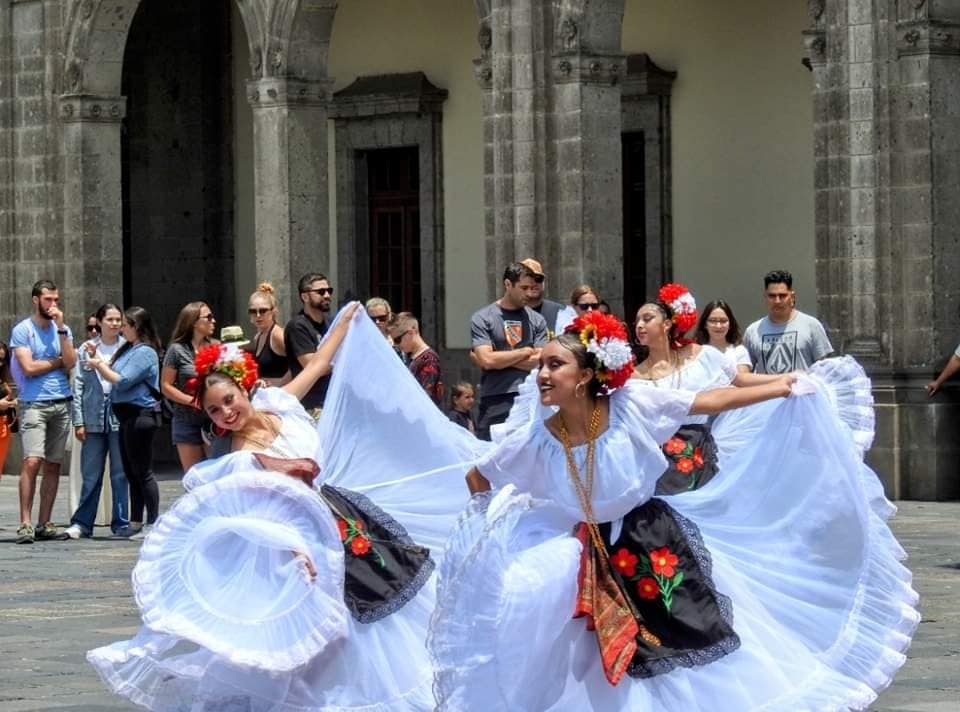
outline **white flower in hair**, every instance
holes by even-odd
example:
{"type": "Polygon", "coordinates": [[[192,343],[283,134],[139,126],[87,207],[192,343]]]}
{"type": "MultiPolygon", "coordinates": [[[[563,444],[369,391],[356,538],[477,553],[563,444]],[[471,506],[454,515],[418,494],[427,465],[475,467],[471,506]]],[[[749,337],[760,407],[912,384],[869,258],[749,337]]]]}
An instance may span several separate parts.
{"type": "Polygon", "coordinates": [[[696,313],[697,309],[695,300],[692,294],[688,290],[675,299],[671,306],[677,314],[678,313],[685,314],[696,313]]]}
{"type": "Polygon", "coordinates": [[[623,340],[608,337],[600,340],[591,339],[586,348],[588,352],[594,354],[595,358],[606,368],[610,370],[618,370],[631,362],[632,352],[627,342],[623,340]]]}

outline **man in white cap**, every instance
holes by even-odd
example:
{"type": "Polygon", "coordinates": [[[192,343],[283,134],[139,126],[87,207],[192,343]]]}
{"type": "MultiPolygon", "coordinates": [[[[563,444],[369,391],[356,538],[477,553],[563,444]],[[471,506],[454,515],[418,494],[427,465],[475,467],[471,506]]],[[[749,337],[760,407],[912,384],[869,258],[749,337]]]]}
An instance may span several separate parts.
{"type": "Polygon", "coordinates": [[[544,298],[545,284],[545,274],[540,262],[532,258],[526,258],[520,261],[534,273],[535,289],[531,291],[527,306],[543,316],[548,326],[548,338],[552,338],[556,330],[558,314],[565,308],[563,304],[544,298]]]}

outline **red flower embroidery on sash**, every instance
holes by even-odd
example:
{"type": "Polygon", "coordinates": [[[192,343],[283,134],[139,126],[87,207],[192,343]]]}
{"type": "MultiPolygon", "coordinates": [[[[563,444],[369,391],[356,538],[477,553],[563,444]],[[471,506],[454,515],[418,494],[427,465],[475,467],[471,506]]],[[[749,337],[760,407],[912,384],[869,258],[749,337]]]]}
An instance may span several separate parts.
{"type": "Polygon", "coordinates": [[[675,572],[675,567],[678,563],[678,557],[670,551],[668,547],[664,547],[660,549],[652,550],[649,554],[652,568],[654,573],[670,578],[674,576],[675,572]]]}
{"type": "Polygon", "coordinates": [[[687,446],[686,441],[679,437],[673,437],[668,441],[664,447],[665,452],[670,455],[679,455],[683,453],[687,446]]]}
{"type": "Polygon", "coordinates": [[[640,578],[637,582],[637,593],[641,599],[652,600],[656,598],[660,592],[660,588],[658,582],[652,577],[647,576],[640,578]]]}
{"type": "Polygon", "coordinates": [[[371,540],[366,534],[364,523],[358,519],[337,517],[336,521],[340,536],[346,550],[353,555],[359,557],[371,553],[376,556],[381,567],[385,566],[385,561],[382,555],[375,549],[371,540]]]}
{"type": "Polygon", "coordinates": [[[626,576],[630,577],[635,575],[637,565],[639,560],[637,556],[632,554],[625,548],[621,548],[614,556],[610,558],[610,562],[616,571],[626,576]]]}
{"type": "Polygon", "coordinates": [[[338,528],[341,541],[346,541],[349,531],[349,527],[346,521],[337,517],[336,521],[338,528]]]}
{"type": "Polygon", "coordinates": [[[693,471],[694,467],[694,462],[691,458],[683,457],[676,461],[676,466],[677,470],[685,474],[689,474],[693,471]]]}
{"type": "Polygon", "coordinates": [[[360,556],[367,553],[371,548],[370,541],[365,537],[358,535],[351,541],[351,550],[354,555],[360,556]]]}

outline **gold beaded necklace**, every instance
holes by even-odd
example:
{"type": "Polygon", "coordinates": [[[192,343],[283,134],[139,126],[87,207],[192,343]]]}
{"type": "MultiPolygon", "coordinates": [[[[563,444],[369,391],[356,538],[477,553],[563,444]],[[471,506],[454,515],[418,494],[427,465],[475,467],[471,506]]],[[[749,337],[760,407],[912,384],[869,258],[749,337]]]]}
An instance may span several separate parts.
{"type": "Polygon", "coordinates": [[[581,479],[579,467],[576,462],[563,414],[559,414],[560,436],[567,462],[568,471],[582,509],[586,518],[586,523],[595,547],[602,554],[601,559],[605,568],[608,554],[595,517],[592,506],[592,493],[594,481],[596,441],[599,433],[600,421],[600,405],[598,401],[594,407],[588,428],[587,441],[587,454],[585,466],[585,481],[581,479]]]}
{"type": "Polygon", "coordinates": [[[280,434],[280,430],[273,422],[269,415],[262,413],[256,413],[258,419],[266,426],[265,430],[270,433],[271,437],[270,442],[266,442],[252,435],[241,432],[237,433],[241,440],[264,450],[269,450],[280,434]]]}

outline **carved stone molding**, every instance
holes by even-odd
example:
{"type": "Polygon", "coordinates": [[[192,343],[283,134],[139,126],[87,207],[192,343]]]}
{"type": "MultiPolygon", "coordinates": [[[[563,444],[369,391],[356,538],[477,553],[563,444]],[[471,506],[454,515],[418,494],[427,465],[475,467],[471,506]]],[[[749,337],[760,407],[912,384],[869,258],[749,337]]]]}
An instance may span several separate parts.
{"type": "Polygon", "coordinates": [[[126,97],[120,96],[101,96],[85,94],[69,94],[60,96],[60,117],[63,122],[85,122],[118,123],[126,116],[126,97]]]}
{"type": "Polygon", "coordinates": [[[328,114],[330,118],[345,118],[379,116],[410,113],[417,114],[442,113],[442,106],[448,95],[447,90],[435,87],[422,72],[360,77],[348,86],[335,93],[331,102],[328,114]]]}
{"type": "Polygon", "coordinates": [[[492,90],[492,80],[493,76],[491,64],[487,59],[482,58],[473,60],[473,69],[475,78],[483,90],[492,90]]]}
{"type": "Polygon", "coordinates": [[[324,106],[327,102],[332,81],[313,81],[271,77],[247,82],[247,95],[248,101],[253,108],[263,108],[294,105],[301,106],[324,106]]]}
{"type": "Polygon", "coordinates": [[[558,52],[553,55],[552,66],[554,82],[558,84],[577,82],[593,84],[615,85],[619,84],[625,72],[625,57],[621,54],[585,54],[577,52],[558,52]]]}
{"type": "Polygon", "coordinates": [[[477,38],[478,44],[484,56],[488,55],[492,46],[492,31],[489,23],[483,21],[480,25],[477,38]]]}
{"type": "Polygon", "coordinates": [[[825,65],[827,58],[827,47],[826,32],[822,30],[815,30],[804,30],[802,34],[805,51],[805,56],[803,60],[804,65],[811,69],[815,66],[825,65]]]}
{"type": "Polygon", "coordinates": [[[897,23],[897,48],[898,56],[923,55],[960,55],[960,24],[949,22],[933,20],[916,20],[897,23]]]}

